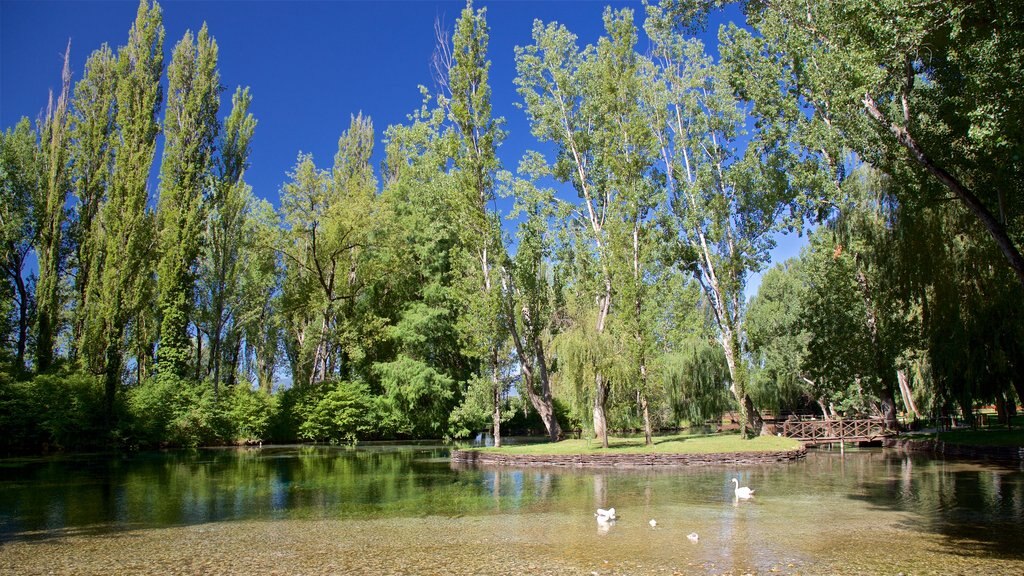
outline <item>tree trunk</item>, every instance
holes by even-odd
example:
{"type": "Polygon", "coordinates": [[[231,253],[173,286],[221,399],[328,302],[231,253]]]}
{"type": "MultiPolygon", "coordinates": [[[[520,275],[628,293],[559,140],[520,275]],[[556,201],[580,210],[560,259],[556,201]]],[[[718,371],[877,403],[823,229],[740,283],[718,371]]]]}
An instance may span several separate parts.
{"type": "Polygon", "coordinates": [[[491,357],[491,370],[493,397],[493,416],[492,414],[493,427],[494,447],[501,447],[501,400],[502,392],[501,388],[497,362],[497,351],[492,348],[491,357]]]}
{"type": "MultiPolygon", "coordinates": [[[[562,431],[555,414],[553,399],[543,348],[538,341],[535,345],[535,355],[537,359],[538,375],[540,379],[541,388],[540,395],[530,394],[531,400],[541,417],[547,430],[550,440],[555,443],[561,439],[562,431]]],[[[529,388],[533,391],[532,381],[529,388]]]]}
{"type": "Polygon", "coordinates": [[[650,446],[653,444],[652,437],[652,428],[647,397],[642,391],[639,396],[643,416],[645,436],[645,445],[650,446]]]}
{"type": "Polygon", "coordinates": [[[16,269],[13,275],[18,293],[19,297],[17,357],[17,371],[20,373],[25,370],[25,360],[29,329],[29,297],[26,285],[20,273],[19,274],[16,269]]]}
{"type": "Polygon", "coordinates": [[[905,370],[899,369],[897,372],[897,379],[907,412],[913,414],[917,420],[922,418],[922,417],[915,403],[905,370]]]}
{"type": "Polygon", "coordinates": [[[816,399],[816,402],[821,410],[822,411],[823,419],[827,421],[832,419],[830,414],[828,405],[821,399],[816,399]]]}
{"type": "Polygon", "coordinates": [[[593,408],[594,428],[595,437],[601,440],[602,447],[606,449],[609,447],[608,440],[605,407],[608,392],[607,386],[601,374],[595,375],[595,392],[593,408]]]}
{"type": "MultiPolygon", "coordinates": [[[[535,338],[530,338],[525,344],[516,325],[516,317],[513,299],[514,289],[506,272],[502,270],[502,288],[506,296],[502,298],[507,312],[505,316],[508,330],[520,365],[525,391],[532,405],[541,418],[551,442],[557,442],[563,434],[554,412],[554,408],[546,362],[546,357],[542,344],[535,338]],[[540,384],[540,392],[535,387],[538,379],[540,384]]],[[[533,318],[527,305],[521,307],[521,316],[527,334],[533,334],[533,318]]]]}
{"type": "Polygon", "coordinates": [[[106,359],[104,384],[105,388],[104,407],[105,411],[104,415],[107,431],[112,430],[114,419],[114,407],[117,389],[120,383],[121,369],[121,354],[118,346],[120,338],[114,337],[108,343],[105,354],[106,359]]]}
{"type": "Polygon", "coordinates": [[[743,438],[750,438],[763,434],[763,420],[759,412],[754,406],[746,390],[746,371],[739,363],[739,351],[732,330],[728,330],[723,333],[722,342],[725,353],[731,381],[730,389],[739,406],[741,419],[740,425],[743,438]]]}

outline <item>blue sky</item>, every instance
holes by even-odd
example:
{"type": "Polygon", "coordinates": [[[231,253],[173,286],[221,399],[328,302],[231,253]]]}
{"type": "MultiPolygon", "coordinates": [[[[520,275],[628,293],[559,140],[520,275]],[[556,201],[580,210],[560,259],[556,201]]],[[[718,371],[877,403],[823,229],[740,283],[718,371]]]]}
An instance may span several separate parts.
{"type": "MultiPolygon", "coordinates": [[[[253,96],[252,112],[259,122],[252,146],[251,166],[245,177],[257,195],[278,204],[278,191],[300,151],[312,153],[321,168],[331,165],[340,133],[348,126],[350,115],[361,111],[372,118],[378,135],[377,160],[382,158],[379,138],[388,125],[405,122],[406,115],[420,106],[419,84],[433,89],[429,63],[435,45],[434,22],[438,18],[449,31],[465,3],[458,1],[348,1],[218,0],[214,1],[168,0],[161,2],[166,32],[165,65],[169,62],[172,48],[188,29],[198,31],[205,20],[220,49],[219,65],[223,86],[222,115],[229,113],[230,97],[236,86],[250,86],[253,96]]],[[[64,48],[70,38],[73,82],[79,80],[88,55],[106,41],[114,49],[125,43],[138,3],[133,0],[32,1],[0,0],[0,128],[12,127],[23,115],[35,120],[45,108],[49,89],[58,90],[64,48]]],[[[580,46],[596,41],[602,31],[602,13],[605,5],[633,7],[642,25],[641,2],[478,0],[475,7],[486,7],[491,33],[490,52],[494,114],[505,117],[509,136],[499,153],[506,168],[515,169],[525,149],[537,148],[524,113],[513,105],[520,100],[514,89],[514,46],[529,44],[533,20],[558,21],[577,34],[580,46]]],[[[743,20],[739,9],[732,7],[715,16],[704,41],[714,46],[718,23],[743,20]]],[[[797,254],[803,238],[781,237],[775,260],[797,254]]],[[[639,50],[647,50],[647,39],[641,35],[639,50]]]]}

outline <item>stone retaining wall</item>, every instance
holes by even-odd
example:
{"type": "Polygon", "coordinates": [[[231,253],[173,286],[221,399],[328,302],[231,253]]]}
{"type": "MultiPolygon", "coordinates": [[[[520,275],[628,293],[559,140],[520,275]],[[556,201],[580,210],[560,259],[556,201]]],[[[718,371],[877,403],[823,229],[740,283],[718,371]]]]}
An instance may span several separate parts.
{"type": "Polygon", "coordinates": [[[597,468],[630,468],[699,466],[722,465],[753,465],[792,461],[806,456],[806,449],[801,447],[790,451],[695,454],[652,453],[646,454],[594,454],[548,455],[507,454],[474,450],[451,450],[452,463],[473,465],[477,464],[520,467],[597,468]]]}
{"type": "Polygon", "coordinates": [[[1009,460],[1020,461],[1024,460],[1024,447],[975,446],[952,444],[936,440],[896,438],[888,438],[882,442],[885,447],[907,452],[927,452],[957,458],[1009,460]]]}

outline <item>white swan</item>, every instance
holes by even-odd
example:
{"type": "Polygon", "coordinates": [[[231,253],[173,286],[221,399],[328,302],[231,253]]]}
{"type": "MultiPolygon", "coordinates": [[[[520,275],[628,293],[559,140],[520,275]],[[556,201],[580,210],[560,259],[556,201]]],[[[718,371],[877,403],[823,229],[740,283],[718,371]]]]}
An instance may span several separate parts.
{"type": "Polygon", "coordinates": [[[740,487],[737,479],[733,477],[732,482],[734,483],[735,487],[734,491],[737,498],[748,499],[752,497],[754,493],[754,490],[748,487],[740,487]]]}
{"type": "Polygon", "coordinates": [[[698,542],[699,540],[699,535],[695,532],[688,534],[687,537],[691,542],[698,542]]]}
{"type": "Polygon", "coordinates": [[[598,508],[595,514],[599,522],[607,522],[616,520],[615,508],[611,508],[606,510],[598,508]]]}

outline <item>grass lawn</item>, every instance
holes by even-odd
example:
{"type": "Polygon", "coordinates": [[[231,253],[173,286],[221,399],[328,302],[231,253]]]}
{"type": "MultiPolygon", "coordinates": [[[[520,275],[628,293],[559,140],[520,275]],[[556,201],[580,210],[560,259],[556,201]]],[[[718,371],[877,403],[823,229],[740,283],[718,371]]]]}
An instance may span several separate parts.
{"type": "Polygon", "coordinates": [[[981,446],[1024,447],[1024,428],[1016,428],[1008,431],[1004,426],[999,428],[987,428],[954,430],[938,433],[938,440],[951,444],[981,446]]]}
{"type": "Polygon", "coordinates": [[[645,446],[643,437],[617,438],[609,437],[609,449],[603,449],[599,441],[592,439],[571,439],[553,443],[545,443],[504,446],[500,448],[489,447],[476,449],[481,451],[511,454],[538,455],[609,454],[673,453],[682,454],[696,454],[781,451],[797,449],[801,446],[798,441],[787,438],[771,436],[762,436],[749,440],[743,440],[737,433],[696,435],[682,434],[653,437],[653,446],[645,446]]]}
{"type": "Polygon", "coordinates": [[[1011,420],[1012,428],[1008,430],[1005,425],[992,424],[974,429],[966,428],[925,434],[917,433],[911,433],[906,436],[910,438],[925,439],[934,439],[951,444],[976,446],[1011,447],[1024,447],[1024,415],[1018,415],[1011,420]]]}

